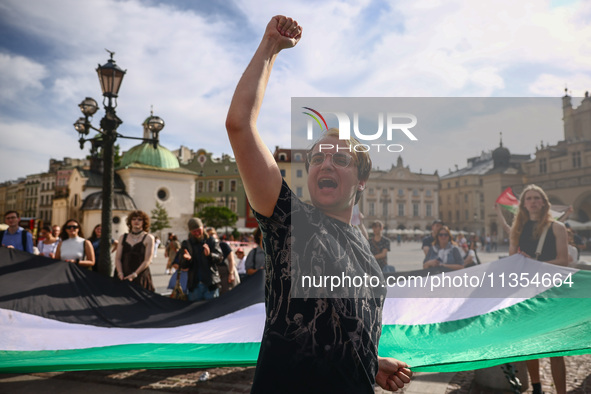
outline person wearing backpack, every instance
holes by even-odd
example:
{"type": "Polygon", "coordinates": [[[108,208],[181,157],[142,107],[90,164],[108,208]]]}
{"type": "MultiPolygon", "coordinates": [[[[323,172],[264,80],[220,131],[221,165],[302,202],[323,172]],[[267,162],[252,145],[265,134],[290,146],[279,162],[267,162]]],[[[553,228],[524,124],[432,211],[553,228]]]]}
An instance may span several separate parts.
{"type": "Polygon", "coordinates": [[[181,244],[180,255],[180,263],[181,269],[188,268],[188,300],[193,301],[208,300],[219,297],[221,284],[221,280],[216,264],[222,261],[223,255],[218,243],[215,239],[205,235],[202,221],[198,218],[191,218],[188,223],[188,227],[190,234],[190,238],[181,244]]]}
{"type": "Polygon", "coordinates": [[[0,232],[0,241],[1,245],[9,248],[13,248],[33,254],[33,241],[32,234],[19,226],[20,216],[18,212],[13,210],[9,210],[4,215],[4,221],[9,227],[5,230],[0,232]]]}

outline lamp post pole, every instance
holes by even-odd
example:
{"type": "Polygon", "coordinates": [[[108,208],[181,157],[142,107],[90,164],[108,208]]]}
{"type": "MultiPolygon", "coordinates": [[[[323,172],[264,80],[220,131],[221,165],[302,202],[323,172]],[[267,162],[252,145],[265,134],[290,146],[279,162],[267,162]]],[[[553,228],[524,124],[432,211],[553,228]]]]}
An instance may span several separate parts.
{"type": "Polygon", "coordinates": [[[101,237],[99,245],[100,255],[98,263],[98,271],[105,275],[110,276],[113,271],[113,266],[110,253],[112,236],[112,213],[114,193],[114,145],[117,138],[116,130],[122,121],[117,117],[110,97],[108,97],[108,104],[105,108],[106,113],[100,123],[101,127],[104,132],[102,144],[103,152],[103,178],[101,224],[101,237]]]}
{"type": "Polygon", "coordinates": [[[105,115],[100,122],[100,129],[91,125],[90,119],[98,109],[98,105],[94,99],[86,98],[79,106],[84,116],[75,122],[74,126],[80,135],[80,148],[83,149],[85,141],[91,141],[93,145],[92,154],[97,154],[95,146],[102,147],[103,177],[101,223],[101,236],[99,248],[98,272],[107,276],[111,276],[114,268],[111,260],[112,216],[114,193],[114,146],[117,138],[135,139],[153,143],[153,148],[157,149],[159,141],[158,133],[162,130],[165,124],[161,118],[151,115],[148,122],[148,128],[151,133],[152,138],[148,139],[144,138],[128,137],[119,134],[116,129],[122,124],[122,120],[117,117],[115,109],[118,93],[123,77],[126,72],[117,66],[113,58],[114,52],[109,52],[111,57],[105,65],[98,65],[97,71],[104,97],[103,104],[105,111],[105,115]],[[93,138],[86,138],[91,128],[100,134],[93,138]]]}

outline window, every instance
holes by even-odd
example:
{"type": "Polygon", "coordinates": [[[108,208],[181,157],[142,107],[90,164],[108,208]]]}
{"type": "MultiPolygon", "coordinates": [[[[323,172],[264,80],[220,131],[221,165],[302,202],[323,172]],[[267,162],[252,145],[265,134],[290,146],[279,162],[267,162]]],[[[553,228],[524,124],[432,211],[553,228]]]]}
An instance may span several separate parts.
{"type": "Polygon", "coordinates": [[[207,192],[213,192],[214,190],[214,182],[211,180],[210,179],[207,183],[207,192]]]}
{"type": "Polygon", "coordinates": [[[432,205],[430,204],[426,204],[426,215],[427,217],[431,217],[432,215],[432,205]]]}
{"type": "Polygon", "coordinates": [[[467,222],[470,218],[469,217],[469,211],[467,210],[465,210],[465,219],[467,222]]]}
{"type": "Polygon", "coordinates": [[[468,194],[465,194],[464,197],[464,202],[467,203],[468,203],[468,194]]]}
{"type": "Polygon", "coordinates": [[[413,189],[412,195],[415,197],[418,197],[419,195],[419,191],[417,189],[413,189]]]}
{"type": "Polygon", "coordinates": [[[281,169],[280,172],[282,177],[285,177],[286,173],[286,170],[285,169],[281,169]]]}
{"type": "Polygon", "coordinates": [[[299,168],[296,172],[296,177],[298,178],[302,178],[303,174],[302,170],[300,169],[299,168]]]}
{"type": "Polygon", "coordinates": [[[157,195],[158,199],[162,201],[166,201],[168,199],[169,195],[168,190],[164,189],[166,188],[162,188],[157,191],[157,195]]]}
{"type": "Polygon", "coordinates": [[[459,222],[460,220],[460,211],[458,210],[456,210],[456,222],[459,222]]]}
{"type": "Polygon", "coordinates": [[[399,203],[398,206],[398,216],[403,217],[404,215],[404,205],[403,203],[399,203]]]}
{"type": "Polygon", "coordinates": [[[572,160],[573,168],[580,168],[581,166],[581,152],[573,152],[572,156],[572,160]]]}
{"type": "Polygon", "coordinates": [[[224,182],[225,181],[221,180],[219,182],[218,180],[218,184],[217,191],[219,192],[223,192],[224,190],[224,182]]]}
{"type": "Polygon", "coordinates": [[[278,155],[279,161],[287,161],[287,154],[285,153],[281,153],[278,155]]]}
{"type": "Polygon", "coordinates": [[[301,187],[297,187],[296,189],[296,193],[297,197],[302,198],[303,196],[303,188],[301,187]]]}
{"type": "Polygon", "coordinates": [[[237,212],[237,204],[236,199],[232,198],[229,203],[229,209],[235,213],[237,212]]]}
{"type": "Polygon", "coordinates": [[[547,161],[544,157],[544,159],[540,159],[539,164],[539,173],[543,174],[547,172],[547,161]]]}
{"type": "Polygon", "coordinates": [[[427,189],[426,192],[426,197],[431,197],[432,195],[432,191],[429,189],[427,189]]]}
{"type": "Polygon", "coordinates": [[[419,204],[415,203],[413,203],[413,215],[414,217],[418,217],[419,215],[419,204]]]}
{"type": "Polygon", "coordinates": [[[398,189],[398,196],[400,197],[404,196],[404,190],[402,189],[398,189]]]}
{"type": "Polygon", "coordinates": [[[296,153],[294,157],[295,159],[295,161],[300,162],[302,161],[302,154],[300,153],[296,153]]]}
{"type": "Polygon", "coordinates": [[[204,189],[204,183],[203,181],[199,181],[198,184],[198,193],[203,193],[204,189]]]}
{"type": "Polygon", "coordinates": [[[231,180],[230,183],[230,192],[236,192],[237,186],[237,181],[235,180],[231,180]]]}
{"type": "Polygon", "coordinates": [[[375,204],[374,202],[370,202],[369,205],[369,216],[375,216],[375,204]]]}

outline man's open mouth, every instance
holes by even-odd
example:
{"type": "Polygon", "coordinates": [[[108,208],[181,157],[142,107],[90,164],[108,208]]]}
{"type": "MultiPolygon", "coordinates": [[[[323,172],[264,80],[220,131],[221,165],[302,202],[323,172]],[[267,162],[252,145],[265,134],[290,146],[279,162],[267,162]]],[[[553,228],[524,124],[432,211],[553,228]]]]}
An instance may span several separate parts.
{"type": "Polygon", "coordinates": [[[338,186],[336,181],[332,179],[328,178],[323,178],[318,181],[318,186],[320,189],[329,188],[335,188],[338,186]]]}

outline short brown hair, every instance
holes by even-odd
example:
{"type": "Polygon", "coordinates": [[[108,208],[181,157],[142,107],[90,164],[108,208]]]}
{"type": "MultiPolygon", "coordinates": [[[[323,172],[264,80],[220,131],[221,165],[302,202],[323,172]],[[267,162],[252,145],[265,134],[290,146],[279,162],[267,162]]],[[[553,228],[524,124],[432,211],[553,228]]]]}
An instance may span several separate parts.
{"type": "Polygon", "coordinates": [[[142,219],[143,220],[142,229],[144,231],[149,232],[150,224],[150,219],[148,215],[144,212],[140,210],[135,210],[130,213],[127,217],[126,222],[127,225],[129,230],[131,231],[131,220],[134,218],[138,217],[142,219]]]}
{"type": "Polygon", "coordinates": [[[17,218],[21,219],[20,218],[20,213],[19,215],[18,211],[14,210],[8,210],[10,211],[6,211],[4,215],[4,218],[10,214],[14,213],[15,215],[16,213],[17,218]]]}

